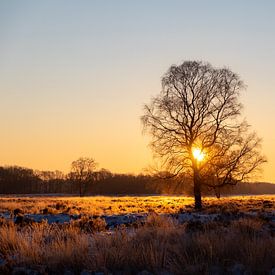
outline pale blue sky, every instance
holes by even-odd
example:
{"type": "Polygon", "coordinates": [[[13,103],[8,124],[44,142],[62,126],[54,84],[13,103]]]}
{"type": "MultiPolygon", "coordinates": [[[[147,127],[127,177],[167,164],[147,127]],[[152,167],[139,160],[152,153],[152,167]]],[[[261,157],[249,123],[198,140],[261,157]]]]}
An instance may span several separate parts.
{"type": "Polygon", "coordinates": [[[82,155],[94,157],[102,166],[118,172],[139,172],[150,162],[150,152],[147,147],[148,138],[142,136],[139,118],[142,114],[142,105],[160,91],[160,79],[170,65],[193,59],[208,61],[215,66],[228,66],[242,77],[248,87],[242,98],[245,107],[244,114],[253,127],[264,140],[263,149],[269,160],[263,179],[275,181],[275,173],[272,168],[275,164],[275,131],[272,123],[275,118],[275,17],[275,1],[210,1],[161,1],[154,0],[132,1],[1,1],[0,6],[0,121],[1,125],[0,164],[16,164],[41,169],[53,169],[68,170],[71,161],[82,155]]]}

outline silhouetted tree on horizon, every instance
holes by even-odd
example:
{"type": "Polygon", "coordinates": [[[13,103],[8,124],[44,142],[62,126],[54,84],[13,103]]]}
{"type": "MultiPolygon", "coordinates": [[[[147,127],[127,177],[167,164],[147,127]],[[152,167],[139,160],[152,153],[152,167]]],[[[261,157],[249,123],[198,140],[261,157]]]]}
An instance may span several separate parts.
{"type": "Polygon", "coordinates": [[[97,169],[97,164],[94,159],[91,158],[81,157],[80,158],[72,162],[71,167],[71,171],[69,176],[71,180],[78,183],[79,189],[79,195],[82,196],[83,194],[83,189],[88,182],[94,181],[95,171],[96,167],[97,169]]]}
{"type": "Polygon", "coordinates": [[[156,156],[162,160],[163,168],[175,177],[180,177],[182,173],[188,174],[193,178],[195,203],[195,209],[201,209],[202,205],[201,198],[202,186],[207,186],[217,190],[224,185],[233,185],[246,179],[251,175],[259,170],[260,166],[266,161],[260,152],[260,140],[255,133],[249,133],[249,126],[241,117],[242,106],[239,101],[240,92],[246,87],[239,76],[227,68],[214,68],[208,63],[193,61],[187,61],[178,66],[172,65],[162,79],[162,89],[158,96],[153,98],[150,104],[145,106],[145,113],[142,117],[144,128],[152,137],[151,146],[156,156]]]}

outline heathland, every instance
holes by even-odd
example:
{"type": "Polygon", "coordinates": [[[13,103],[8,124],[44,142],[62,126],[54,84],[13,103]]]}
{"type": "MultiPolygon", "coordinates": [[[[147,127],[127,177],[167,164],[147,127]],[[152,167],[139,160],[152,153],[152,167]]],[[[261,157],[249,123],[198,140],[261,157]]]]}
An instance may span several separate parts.
{"type": "Polygon", "coordinates": [[[270,274],[274,272],[275,262],[275,196],[245,196],[227,197],[219,199],[209,197],[204,199],[204,206],[202,211],[193,211],[194,201],[191,197],[175,196],[134,196],[112,197],[96,196],[92,197],[20,196],[5,196],[0,199],[0,268],[1,274],[158,274],[270,274]]]}

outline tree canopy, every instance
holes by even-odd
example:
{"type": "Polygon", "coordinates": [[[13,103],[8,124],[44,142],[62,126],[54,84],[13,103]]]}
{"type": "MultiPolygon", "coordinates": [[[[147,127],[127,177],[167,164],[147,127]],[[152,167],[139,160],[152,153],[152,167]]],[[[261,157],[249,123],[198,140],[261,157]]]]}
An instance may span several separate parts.
{"type": "Polygon", "coordinates": [[[78,182],[79,186],[79,193],[81,197],[83,194],[83,189],[87,183],[87,182],[95,180],[94,179],[95,173],[96,167],[97,169],[97,164],[93,158],[81,157],[80,158],[72,162],[71,167],[71,169],[70,178],[75,181],[78,182]]]}

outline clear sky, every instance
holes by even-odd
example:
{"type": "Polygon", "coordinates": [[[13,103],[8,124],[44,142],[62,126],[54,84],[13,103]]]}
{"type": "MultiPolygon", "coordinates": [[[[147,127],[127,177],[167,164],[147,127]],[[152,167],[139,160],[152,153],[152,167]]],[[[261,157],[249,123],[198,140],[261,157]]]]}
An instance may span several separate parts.
{"type": "Polygon", "coordinates": [[[269,161],[260,180],[275,182],[275,66],[275,1],[254,1],[250,0],[220,1],[209,0],[193,1],[160,0],[74,1],[63,0],[53,1],[7,1],[0,0],[0,119],[1,130],[0,147],[0,165],[8,165],[15,164],[36,169],[68,171],[71,162],[81,156],[94,157],[101,167],[107,168],[114,172],[140,172],[151,162],[151,152],[147,146],[149,138],[142,135],[142,127],[140,121],[143,105],[160,91],[160,78],[172,64],[179,64],[185,60],[199,60],[208,61],[218,67],[227,66],[240,75],[248,87],[242,97],[242,101],[245,107],[244,114],[248,121],[263,139],[263,150],[269,161]]]}

